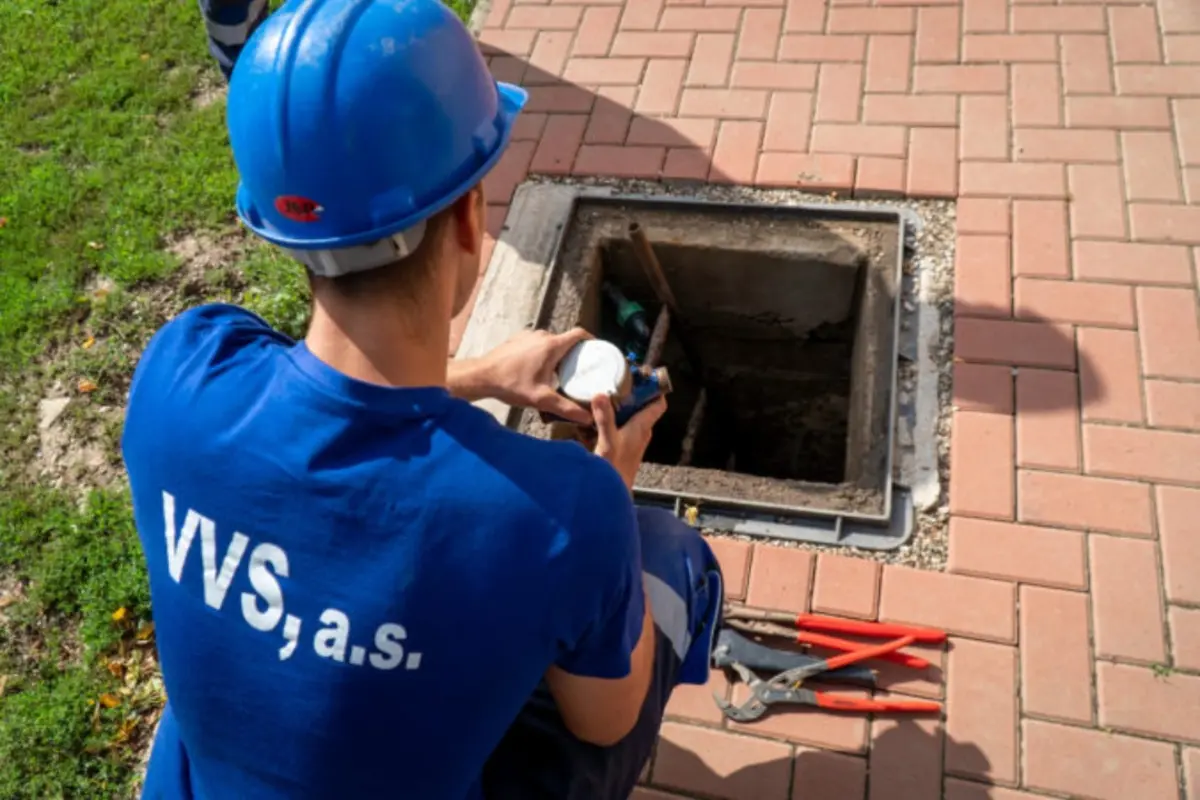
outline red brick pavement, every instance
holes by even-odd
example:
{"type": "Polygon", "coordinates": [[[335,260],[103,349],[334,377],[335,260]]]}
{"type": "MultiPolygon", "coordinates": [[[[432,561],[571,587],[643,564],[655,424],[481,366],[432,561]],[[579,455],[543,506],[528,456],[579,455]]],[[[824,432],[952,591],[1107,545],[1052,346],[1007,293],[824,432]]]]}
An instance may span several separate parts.
{"type": "Polygon", "coordinates": [[[943,719],[873,719],[796,710],[747,727],[722,723],[708,694],[729,689],[721,676],[675,697],[641,800],[694,796],[729,798],[1026,800],[1043,797],[1200,799],[1200,338],[1196,302],[1200,247],[1200,4],[1195,0],[680,0],[495,0],[479,37],[497,77],[527,85],[532,98],[509,150],[488,182],[490,234],[498,237],[513,190],[530,173],[622,176],[809,188],[849,195],[959,198],[949,572],[935,573],[764,545],[718,542],[733,597],[765,607],[937,625],[953,633],[950,645],[924,673],[882,669],[887,692],[945,699],[943,719]]]}

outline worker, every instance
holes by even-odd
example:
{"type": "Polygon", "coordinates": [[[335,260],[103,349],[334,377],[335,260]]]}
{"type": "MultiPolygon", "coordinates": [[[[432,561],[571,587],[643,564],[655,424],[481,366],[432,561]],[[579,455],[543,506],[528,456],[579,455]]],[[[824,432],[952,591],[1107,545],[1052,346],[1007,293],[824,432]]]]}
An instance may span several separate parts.
{"type": "Polygon", "coordinates": [[[658,400],[618,428],[610,398],[598,395],[586,409],[554,391],[554,366],[586,333],[525,332],[478,359],[449,359],[450,324],[471,297],[484,249],[486,205],[481,181],[501,156],[527,95],[519,88],[494,82],[468,29],[438,0],[290,0],[259,24],[236,58],[228,95],[228,128],[239,179],[235,208],[245,227],[304,265],[313,294],[311,322],[303,341],[293,341],[247,310],[218,303],[189,309],[158,330],[143,354],[131,386],[123,446],[148,573],[166,701],[143,786],[146,798],[489,798],[627,798],[647,760],[673,687],[705,682],[722,599],[720,571],[703,537],[668,512],[634,507],[631,487],[665,400],[658,400]],[[594,453],[578,443],[538,440],[507,429],[469,402],[489,397],[554,413],[595,429],[594,453]]]}

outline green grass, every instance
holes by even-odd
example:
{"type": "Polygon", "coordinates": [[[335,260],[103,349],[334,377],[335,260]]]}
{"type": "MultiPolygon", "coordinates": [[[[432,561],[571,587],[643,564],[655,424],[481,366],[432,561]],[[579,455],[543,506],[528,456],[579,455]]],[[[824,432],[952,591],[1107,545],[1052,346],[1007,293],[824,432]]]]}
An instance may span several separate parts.
{"type": "MultiPolygon", "coordinates": [[[[153,667],[147,583],[126,489],[81,493],[81,487],[50,488],[32,483],[26,465],[37,447],[36,402],[55,381],[76,397],[63,419],[75,423],[96,420],[100,404],[120,407],[141,347],[157,327],[178,308],[212,299],[238,299],[290,335],[301,335],[309,313],[306,281],[302,269],[265,244],[252,245],[236,263],[217,266],[185,297],[174,297],[173,274],[180,264],[164,247],[179,235],[200,231],[226,236],[236,223],[232,208],[236,177],[225,130],[223,100],[199,108],[197,92],[224,82],[209,55],[196,0],[5,0],[0,3],[0,422],[0,598],[15,583],[22,588],[0,616],[0,798],[116,798],[130,795],[162,696],[153,667]],[[117,287],[106,294],[88,290],[101,275],[117,287]],[[73,392],[82,378],[99,386],[87,396],[73,392]]],[[[108,421],[102,435],[116,460],[120,426],[108,421]]],[[[474,0],[449,0],[448,4],[466,19],[474,0]]]]}

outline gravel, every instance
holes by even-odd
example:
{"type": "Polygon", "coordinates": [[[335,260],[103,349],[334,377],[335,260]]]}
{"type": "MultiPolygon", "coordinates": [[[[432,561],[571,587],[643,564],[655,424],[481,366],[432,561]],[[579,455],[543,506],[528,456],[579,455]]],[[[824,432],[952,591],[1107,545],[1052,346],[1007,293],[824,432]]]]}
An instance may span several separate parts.
{"type": "Polygon", "coordinates": [[[767,190],[748,187],[654,182],[642,180],[533,178],[534,182],[609,188],[620,194],[654,196],[666,195],[715,201],[776,204],[838,204],[902,209],[909,222],[902,292],[901,353],[912,356],[918,354],[917,317],[923,307],[938,331],[930,340],[928,356],[922,365],[901,357],[898,373],[899,395],[894,478],[909,486],[923,451],[932,466],[930,478],[921,489],[913,488],[917,508],[916,529],[908,543],[893,551],[883,552],[844,547],[819,546],[783,539],[771,539],[707,530],[715,536],[855,556],[928,570],[945,570],[948,551],[948,473],[953,355],[953,269],[956,220],[953,200],[852,199],[835,192],[820,194],[796,190],[767,190]],[[920,422],[915,409],[921,388],[933,393],[933,386],[920,387],[921,381],[936,381],[936,421],[920,422]]]}

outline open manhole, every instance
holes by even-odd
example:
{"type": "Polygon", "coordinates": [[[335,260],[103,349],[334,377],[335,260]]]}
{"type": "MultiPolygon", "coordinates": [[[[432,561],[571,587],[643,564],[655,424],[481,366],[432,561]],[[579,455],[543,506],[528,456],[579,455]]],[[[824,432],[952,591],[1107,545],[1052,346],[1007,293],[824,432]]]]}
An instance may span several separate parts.
{"type": "MultiPolygon", "coordinates": [[[[905,542],[913,530],[911,501],[892,481],[899,298],[904,235],[903,219],[895,209],[827,206],[744,205],[656,198],[577,196],[560,234],[537,325],[563,331],[577,324],[618,344],[625,338],[606,283],[645,308],[652,323],[660,306],[630,239],[631,223],[646,232],[676,299],[682,323],[673,327],[660,362],[669,368],[674,388],[636,483],[638,502],[697,508],[702,525],[741,532],[872,549],[892,549],[905,542]],[[686,351],[679,336],[685,331],[690,347],[686,351]]],[[[526,433],[550,438],[565,434],[525,411],[517,424],[526,433]]]]}

